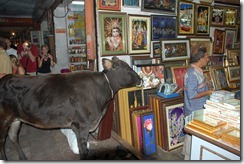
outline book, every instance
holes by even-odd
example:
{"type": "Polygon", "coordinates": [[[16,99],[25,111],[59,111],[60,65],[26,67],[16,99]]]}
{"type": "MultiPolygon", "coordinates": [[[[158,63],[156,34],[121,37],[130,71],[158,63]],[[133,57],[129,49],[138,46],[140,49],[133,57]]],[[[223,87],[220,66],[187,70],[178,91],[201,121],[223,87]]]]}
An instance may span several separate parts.
{"type": "Polygon", "coordinates": [[[227,108],[232,109],[239,109],[240,107],[240,100],[234,98],[232,99],[227,100],[223,103],[227,108]]]}

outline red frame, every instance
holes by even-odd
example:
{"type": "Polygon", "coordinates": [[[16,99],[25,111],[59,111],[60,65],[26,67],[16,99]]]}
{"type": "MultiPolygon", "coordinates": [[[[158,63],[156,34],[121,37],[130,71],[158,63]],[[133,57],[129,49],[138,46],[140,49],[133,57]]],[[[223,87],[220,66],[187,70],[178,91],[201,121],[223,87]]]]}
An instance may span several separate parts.
{"type": "Polygon", "coordinates": [[[120,11],[121,9],[121,0],[116,0],[115,4],[116,3],[114,6],[107,5],[103,5],[102,3],[103,1],[106,2],[107,1],[108,3],[109,0],[98,0],[98,9],[101,10],[107,10],[120,11]]]}

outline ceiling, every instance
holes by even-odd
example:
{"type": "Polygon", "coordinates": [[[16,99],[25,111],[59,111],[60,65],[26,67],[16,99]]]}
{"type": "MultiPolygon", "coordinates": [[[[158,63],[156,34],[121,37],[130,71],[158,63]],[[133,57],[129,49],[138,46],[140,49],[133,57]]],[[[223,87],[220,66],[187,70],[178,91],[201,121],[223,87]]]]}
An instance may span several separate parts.
{"type": "Polygon", "coordinates": [[[45,21],[48,11],[53,11],[59,4],[63,2],[63,0],[0,0],[0,36],[5,37],[10,37],[10,36],[12,32],[19,33],[30,30],[37,30],[40,28],[40,24],[44,19],[45,21]]]}

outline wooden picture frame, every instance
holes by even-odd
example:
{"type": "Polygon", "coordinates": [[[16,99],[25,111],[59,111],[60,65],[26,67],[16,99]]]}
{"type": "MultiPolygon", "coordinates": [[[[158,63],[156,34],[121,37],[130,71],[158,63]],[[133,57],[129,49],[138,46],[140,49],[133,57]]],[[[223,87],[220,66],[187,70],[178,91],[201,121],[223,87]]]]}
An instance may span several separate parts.
{"type": "Polygon", "coordinates": [[[231,7],[226,7],[225,9],[225,13],[224,13],[225,15],[224,26],[228,27],[232,27],[235,28],[235,26],[237,23],[237,8],[231,7]]]}
{"type": "Polygon", "coordinates": [[[182,1],[178,2],[178,31],[178,35],[193,35],[195,31],[194,17],[195,11],[195,4],[190,2],[180,2],[182,1]]]}
{"type": "Polygon", "coordinates": [[[131,54],[149,54],[151,51],[151,41],[150,43],[151,37],[151,21],[150,16],[135,15],[129,14],[128,17],[128,37],[129,35],[128,42],[128,53],[131,54]]]}
{"type": "Polygon", "coordinates": [[[179,60],[189,59],[190,57],[190,42],[189,38],[177,38],[175,39],[161,39],[160,41],[161,47],[162,61],[166,61],[179,60]]]}
{"type": "Polygon", "coordinates": [[[139,0],[123,0],[123,6],[125,6],[128,7],[126,6],[131,7],[139,7],[139,0]]]}
{"type": "Polygon", "coordinates": [[[108,0],[98,0],[98,9],[101,10],[105,10],[120,11],[121,9],[121,0],[112,0],[114,1],[108,0]]]}
{"type": "Polygon", "coordinates": [[[153,45],[152,46],[153,58],[160,58],[161,60],[161,53],[160,46],[160,42],[154,42],[152,43],[153,45]]]}
{"type": "Polygon", "coordinates": [[[235,41],[236,43],[240,43],[240,34],[241,36],[240,31],[240,25],[236,25],[236,32],[235,41]]]}
{"type": "Polygon", "coordinates": [[[177,21],[176,16],[172,16],[158,15],[151,15],[151,40],[154,41],[158,41],[162,38],[177,38],[177,21]]]}
{"type": "Polygon", "coordinates": [[[240,50],[238,49],[226,49],[227,60],[228,60],[232,61],[233,62],[228,64],[232,65],[240,65],[240,62],[238,58],[240,55],[240,50]]]}
{"type": "Polygon", "coordinates": [[[208,35],[209,37],[210,31],[210,6],[208,5],[197,4],[195,10],[196,15],[195,20],[195,34],[198,35],[208,35]]]}
{"type": "Polygon", "coordinates": [[[188,66],[177,66],[175,67],[171,67],[172,74],[174,83],[176,83],[178,85],[178,89],[177,90],[181,88],[184,88],[184,77],[186,73],[188,68],[190,67],[188,66]]]}
{"type": "Polygon", "coordinates": [[[194,51],[199,49],[201,47],[206,47],[208,55],[211,56],[212,56],[212,47],[213,43],[212,42],[212,38],[210,37],[190,37],[190,45],[192,52],[194,49],[194,51]]]}
{"type": "Polygon", "coordinates": [[[215,29],[214,31],[214,35],[213,50],[213,54],[222,54],[224,53],[225,43],[225,30],[215,29]]]}
{"type": "Polygon", "coordinates": [[[210,18],[211,22],[210,21],[211,26],[219,26],[223,27],[224,25],[224,19],[225,21],[224,16],[225,16],[224,11],[225,13],[224,7],[220,6],[212,6],[211,9],[211,14],[210,18]]]}
{"type": "Polygon", "coordinates": [[[101,41],[101,46],[102,56],[113,55],[123,55],[127,54],[127,43],[126,45],[127,38],[126,13],[115,13],[115,11],[112,15],[111,12],[99,12],[100,33],[101,41]],[[113,30],[117,31],[119,34],[119,36],[112,36],[113,34],[113,30]]]}
{"type": "Polygon", "coordinates": [[[212,69],[208,69],[210,70],[205,70],[204,69],[203,74],[205,78],[207,83],[208,83],[209,89],[210,90],[216,90],[216,86],[214,78],[213,79],[212,69]]]}
{"type": "Polygon", "coordinates": [[[144,152],[145,156],[149,156],[154,154],[157,153],[157,149],[156,134],[156,121],[154,111],[150,111],[152,112],[148,112],[141,115],[142,130],[143,134],[143,140],[144,152]]]}
{"type": "Polygon", "coordinates": [[[216,89],[219,90],[228,88],[228,84],[226,75],[225,68],[221,66],[217,66],[219,67],[214,67],[214,75],[216,82],[216,87],[217,85],[216,89]]]}
{"type": "Polygon", "coordinates": [[[235,38],[236,35],[236,31],[235,30],[227,29],[225,31],[225,48],[230,49],[230,48],[234,48],[235,38]]]}
{"type": "Polygon", "coordinates": [[[177,12],[177,0],[160,1],[159,0],[155,1],[147,0],[142,0],[141,3],[141,9],[142,11],[158,13],[163,14],[171,15],[176,16],[177,12]]]}
{"type": "Polygon", "coordinates": [[[227,69],[228,74],[228,78],[229,82],[233,82],[240,81],[241,72],[240,67],[241,66],[228,66],[227,69]]]}
{"type": "Polygon", "coordinates": [[[180,103],[178,104],[167,106],[165,108],[166,115],[167,129],[168,150],[171,150],[178,147],[183,145],[184,141],[183,137],[184,135],[183,128],[184,130],[184,103],[180,103]]]}
{"type": "Polygon", "coordinates": [[[151,88],[155,88],[159,86],[160,84],[165,82],[164,79],[164,65],[162,64],[152,64],[154,65],[150,65],[137,67],[137,70],[135,70],[141,78],[143,81],[143,88],[146,89],[151,88]]]}

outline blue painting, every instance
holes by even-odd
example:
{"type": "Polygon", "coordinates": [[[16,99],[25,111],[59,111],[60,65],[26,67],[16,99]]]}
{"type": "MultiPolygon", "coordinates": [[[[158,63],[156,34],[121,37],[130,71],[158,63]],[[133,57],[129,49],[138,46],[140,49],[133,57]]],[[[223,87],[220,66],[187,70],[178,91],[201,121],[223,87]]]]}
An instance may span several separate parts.
{"type": "Polygon", "coordinates": [[[144,154],[147,156],[154,154],[157,152],[156,135],[155,129],[156,131],[155,123],[155,119],[153,111],[149,111],[151,112],[145,114],[141,116],[141,120],[143,132],[143,140],[144,154]]]}
{"type": "Polygon", "coordinates": [[[176,38],[177,36],[177,21],[176,17],[159,15],[153,15],[151,16],[152,22],[151,20],[152,26],[152,40],[154,41],[158,41],[163,38],[176,38]]]}
{"type": "Polygon", "coordinates": [[[123,5],[126,6],[139,6],[139,0],[124,0],[123,3],[124,1],[123,5]]]}
{"type": "Polygon", "coordinates": [[[184,126],[184,105],[185,104],[181,103],[179,104],[178,104],[166,107],[167,120],[167,124],[168,134],[167,133],[168,138],[168,142],[169,150],[180,146],[183,145],[184,139],[185,134],[184,134],[183,130],[184,126]]]}

